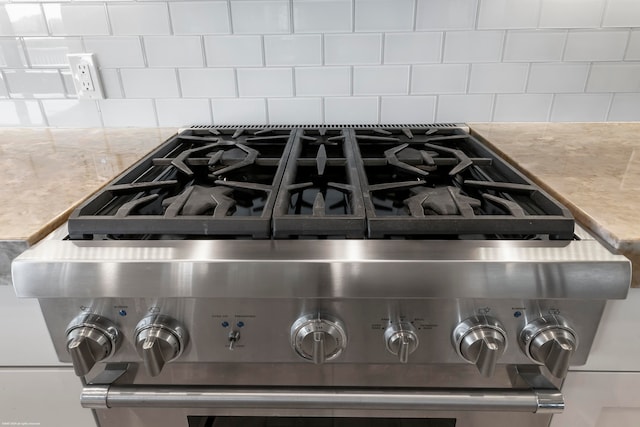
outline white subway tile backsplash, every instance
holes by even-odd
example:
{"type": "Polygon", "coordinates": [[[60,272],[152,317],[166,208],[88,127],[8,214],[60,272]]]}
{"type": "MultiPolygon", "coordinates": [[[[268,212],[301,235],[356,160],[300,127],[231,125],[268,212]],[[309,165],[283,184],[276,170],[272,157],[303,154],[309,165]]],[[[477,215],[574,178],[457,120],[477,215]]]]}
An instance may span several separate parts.
{"type": "Polygon", "coordinates": [[[170,29],[168,8],[166,3],[154,3],[136,4],[131,2],[126,4],[107,4],[112,30],[114,35],[166,35],[170,34],[170,29]]]}
{"type": "Polygon", "coordinates": [[[220,34],[230,34],[230,27],[228,5],[227,1],[188,1],[186,2],[170,2],[169,4],[172,26],[175,35],[197,35],[220,34]]]}
{"type": "Polygon", "coordinates": [[[472,64],[471,69],[469,88],[469,93],[520,93],[524,92],[529,64],[511,63],[496,63],[494,64],[472,64]]]}
{"type": "Polygon", "coordinates": [[[307,65],[321,65],[322,61],[322,39],[321,35],[286,35],[280,36],[277,35],[273,36],[264,36],[265,60],[267,66],[296,65],[302,66],[307,65]]]}
{"type": "Polygon", "coordinates": [[[384,58],[383,62],[386,64],[411,64],[434,63],[440,62],[442,51],[442,45],[443,33],[439,32],[418,32],[414,33],[390,33],[385,35],[384,46],[384,58]]]}
{"type": "Polygon", "coordinates": [[[544,28],[599,28],[602,17],[605,0],[542,0],[542,4],[539,27],[544,28]]]}
{"type": "Polygon", "coordinates": [[[64,98],[66,93],[61,76],[57,70],[5,70],[4,73],[9,91],[11,98],[64,98]]]}
{"type": "MultiPolygon", "coordinates": [[[[106,99],[120,99],[124,97],[122,91],[122,89],[119,75],[119,71],[115,69],[107,69],[101,68],[99,71],[102,82],[103,91],[106,99]]],[[[75,87],[74,89],[73,84],[71,81],[71,90],[75,92],[75,87]]],[[[65,85],[67,85],[66,80],[65,81],[65,85]]],[[[69,86],[67,86],[67,87],[69,91],[69,86]]]]}
{"type": "Polygon", "coordinates": [[[182,96],[186,98],[209,98],[232,97],[236,97],[236,88],[235,73],[233,69],[183,69],[179,71],[179,75],[182,92],[182,96]]]}
{"type": "Polygon", "coordinates": [[[205,99],[158,99],[155,101],[159,127],[177,127],[195,125],[207,125],[212,124],[211,114],[209,100],[205,99]]]}
{"type": "Polygon", "coordinates": [[[478,29],[500,29],[523,28],[536,28],[538,24],[538,20],[540,8],[540,0],[526,0],[522,1],[504,0],[481,0],[478,12],[478,29]]]}
{"type": "Polygon", "coordinates": [[[244,97],[288,97],[293,96],[293,85],[292,70],[289,68],[263,68],[259,69],[238,69],[237,73],[239,96],[244,97]]]}
{"type": "Polygon", "coordinates": [[[521,122],[543,122],[548,120],[552,103],[553,95],[549,94],[507,94],[496,96],[494,116],[492,121],[503,122],[510,122],[514,121],[521,122]]]}
{"type": "Polygon", "coordinates": [[[378,97],[335,97],[335,98],[325,98],[325,122],[328,124],[367,124],[378,123],[378,97]]]}
{"type": "Polygon", "coordinates": [[[552,108],[551,117],[551,121],[562,122],[578,122],[601,121],[606,120],[607,113],[610,105],[611,95],[607,94],[559,94],[555,96],[552,108]]]}
{"type": "Polygon", "coordinates": [[[478,0],[417,0],[416,30],[453,30],[472,29],[475,25],[478,0]]]}
{"type": "Polygon", "coordinates": [[[67,54],[82,53],[83,49],[80,38],[25,38],[24,42],[29,60],[33,67],[67,67],[68,63],[67,54]]]}
{"type": "Polygon", "coordinates": [[[481,95],[476,94],[472,95],[440,95],[438,98],[438,107],[436,117],[436,122],[457,122],[480,121],[491,121],[493,102],[494,95],[481,95]]]}
{"type": "Polygon", "coordinates": [[[640,22],[640,3],[636,0],[608,0],[604,15],[603,26],[606,27],[637,27],[640,22]]]}
{"type": "Polygon", "coordinates": [[[176,74],[175,69],[121,69],[121,76],[125,97],[130,98],[174,98],[179,96],[176,74]]]}
{"type": "Polygon", "coordinates": [[[504,36],[504,31],[464,31],[454,32],[445,32],[444,62],[458,63],[481,62],[499,62],[501,58],[504,36]]]}
{"type": "Polygon", "coordinates": [[[0,126],[45,126],[46,124],[39,105],[37,101],[33,100],[26,101],[18,100],[0,100],[0,126]]]}
{"type": "Polygon", "coordinates": [[[305,67],[305,68],[295,68],[295,84],[297,96],[342,96],[349,95],[351,90],[350,81],[351,83],[351,73],[349,67],[305,67]]]}
{"type": "Polygon", "coordinates": [[[444,121],[636,120],[640,87],[640,1],[632,0],[175,0],[87,0],[0,0],[0,114],[0,124],[19,126],[176,126],[196,121],[220,123],[278,123],[444,121]],[[67,53],[95,53],[107,100],[97,102],[77,100],[68,65],[67,53]]]}
{"type": "Polygon", "coordinates": [[[211,67],[262,66],[263,62],[262,42],[260,36],[208,36],[204,38],[207,65],[211,67]]]}
{"type": "Polygon", "coordinates": [[[203,55],[200,37],[194,36],[149,36],[144,38],[144,46],[149,67],[201,67],[204,65],[203,60],[203,55]]]}
{"type": "Polygon", "coordinates": [[[618,61],[623,59],[627,43],[629,32],[625,31],[594,30],[592,31],[570,31],[568,35],[564,58],[567,61],[618,61]]]}
{"type": "Polygon", "coordinates": [[[504,58],[505,61],[520,61],[524,62],[543,61],[560,61],[562,57],[567,31],[537,31],[508,31],[506,40],[504,58]]]}
{"type": "Polygon", "coordinates": [[[415,0],[355,0],[355,31],[366,31],[370,32],[389,31],[402,31],[413,30],[414,16],[414,4],[415,0]]]}
{"type": "Polygon", "coordinates": [[[19,39],[15,38],[10,38],[6,39],[0,39],[0,68],[23,68],[27,66],[26,57],[19,39]]]}
{"type": "Polygon", "coordinates": [[[609,121],[640,121],[640,93],[619,93],[614,95],[613,101],[611,107],[608,118],[609,121]]]}
{"type": "Polygon", "coordinates": [[[571,63],[553,63],[549,64],[541,63],[531,65],[528,82],[527,92],[536,93],[574,93],[583,92],[585,87],[587,77],[589,70],[589,64],[571,63]]]}
{"type": "Polygon", "coordinates": [[[631,33],[627,50],[625,57],[626,60],[640,60],[640,30],[635,30],[631,32],[631,33]]]}
{"type": "Polygon", "coordinates": [[[269,124],[318,124],[323,122],[322,98],[292,98],[290,99],[268,99],[269,124]]]}
{"type": "Polygon", "coordinates": [[[138,67],[144,67],[145,65],[142,51],[141,42],[139,37],[123,37],[118,36],[114,37],[85,38],[84,43],[87,52],[95,54],[99,66],[103,68],[138,67]]]}
{"type": "Polygon", "coordinates": [[[98,101],[98,104],[102,115],[103,121],[105,127],[153,127],[158,126],[153,101],[149,99],[133,99],[111,100],[107,99],[98,101]]]}
{"type": "Polygon", "coordinates": [[[39,4],[14,4],[0,4],[0,36],[9,36],[13,35],[20,36],[36,36],[48,34],[47,26],[39,4]]]}
{"type": "Polygon", "coordinates": [[[42,104],[44,112],[48,120],[49,126],[58,127],[98,127],[102,126],[99,112],[95,101],[87,100],[80,101],[78,100],[43,100],[42,104]]]}
{"type": "Polygon", "coordinates": [[[398,124],[423,123],[433,123],[435,120],[435,114],[436,96],[383,96],[381,100],[381,123],[398,124]]]}
{"type": "Polygon", "coordinates": [[[294,32],[299,33],[316,33],[339,32],[347,32],[352,30],[352,0],[293,0],[293,20],[294,32]]]}
{"type": "Polygon", "coordinates": [[[464,93],[466,92],[469,73],[469,65],[465,64],[438,64],[436,65],[417,65],[412,67],[411,90],[411,94],[441,94],[464,93]]]}
{"type": "Polygon", "coordinates": [[[211,101],[213,116],[213,122],[217,125],[230,124],[234,125],[249,124],[267,124],[266,107],[265,99],[214,99],[211,101]]]}
{"type": "Polygon", "coordinates": [[[330,65],[375,65],[381,63],[382,38],[380,34],[328,34],[324,36],[325,60],[325,64],[330,65]]]}
{"type": "Polygon", "coordinates": [[[601,63],[592,65],[586,89],[587,92],[640,92],[640,64],[636,63],[601,63]]]}
{"type": "Polygon", "coordinates": [[[409,77],[409,66],[369,66],[365,67],[354,67],[353,73],[354,95],[404,95],[408,94],[409,77]]]}
{"type": "Polygon", "coordinates": [[[290,31],[290,23],[289,0],[244,0],[242,1],[231,1],[231,5],[233,32],[236,34],[254,34],[287,33],[290,31]]]}
{"type": "Polygon", "coordinates": [[[109,27],[107,21],[106,10],[104,4],[91,5],[77,4],[56,4],[44,4],[43,7],[49,28],[52,35],[109,35],[109,27]]]}

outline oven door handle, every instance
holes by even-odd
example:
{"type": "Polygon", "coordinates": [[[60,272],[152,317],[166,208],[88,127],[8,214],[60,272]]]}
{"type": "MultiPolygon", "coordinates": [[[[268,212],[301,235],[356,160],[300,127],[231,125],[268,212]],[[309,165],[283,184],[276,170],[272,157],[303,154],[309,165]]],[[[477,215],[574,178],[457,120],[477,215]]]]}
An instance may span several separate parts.
{"type": "Polygon", "coordinates": [[[125,385],[88,385],[83,388],[81,396],[82,407],[95,409],[114,408],[227,408],[311,409],[393,410],[442,411],[490,411],[546,413],[560,413],[564,408],[564,398],[558,389],[476,389],[472,388],[452,389],[437,388],[404,390],[392,389],[364,389],[282,388],[276,387],[242,388],[203,386],[125,385]]]}

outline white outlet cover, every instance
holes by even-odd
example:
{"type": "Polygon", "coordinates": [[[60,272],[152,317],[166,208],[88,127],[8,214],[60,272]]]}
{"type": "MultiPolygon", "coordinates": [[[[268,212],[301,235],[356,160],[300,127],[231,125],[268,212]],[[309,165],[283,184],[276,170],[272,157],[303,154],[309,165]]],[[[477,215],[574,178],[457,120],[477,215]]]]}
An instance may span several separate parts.
{"type": "Polygon", "coordinates": [[[98,70],[95,54],[91,53],[85,53],[81,54],[71,54],[67,55],[73,82],[76,90],[77,95],[79,100],[86,99],[92,100],[99,99],[104,99],[104,94],[100,77],[98,70]]]}

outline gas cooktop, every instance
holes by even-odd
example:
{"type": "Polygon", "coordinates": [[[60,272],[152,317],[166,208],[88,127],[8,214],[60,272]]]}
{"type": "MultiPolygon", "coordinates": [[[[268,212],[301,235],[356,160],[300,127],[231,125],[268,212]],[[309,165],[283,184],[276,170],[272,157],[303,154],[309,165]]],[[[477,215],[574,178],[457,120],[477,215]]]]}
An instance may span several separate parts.
{"type": "Polygon", "coordinates": [[[69,220],[69,234],[72,239],[182,239],[186,238],[249,239],[363,238],[368,239],[573,239],[574,221],[568,210],[503,160],[461,126],[449,124],[398,126],[299,126],[195,127],[181,131],[75,210],[69,220]]]}

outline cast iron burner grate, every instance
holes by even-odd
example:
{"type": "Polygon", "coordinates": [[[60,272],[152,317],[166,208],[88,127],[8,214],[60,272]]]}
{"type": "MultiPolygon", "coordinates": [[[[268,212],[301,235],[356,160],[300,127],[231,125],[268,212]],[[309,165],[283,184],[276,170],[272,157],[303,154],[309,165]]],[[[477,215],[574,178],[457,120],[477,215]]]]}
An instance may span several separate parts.
{"type": "Polygon", "coordinates": [[[573,219],[567,210],[470,135],[455,129],[419,128],[355,130],[356,159],[364,166],[360,170],[369,234],[369,238],[385,238],[415,236],[467,236],[471,238],[490,235],[506,238],[544,234],[552,238],[571,239],[573,234],[573,219]]]}
{"type": "Polygon", "coordinates": [[[354,238],[365,238],[365,212],[354,154],[350,144],[350,129],[301,129],[294,142],[275,205],[273,219],[274,237],[279,238],[332,236],[354,238]]]}
{"type": "Polygon", "coordinates": [[[71,239],[113,238],[120,239],[250,239],[283,238],[315,239],[338,238],[402,239],[572,239],[574,223],[569,211],[462,128],[449,124],[432,125],[368,126],[296,126],[198,127],[186,130],[173,137],[75,210],[68,221],[71,239]]]}
{"type": "Polygon", "coordinates": [[[201,129],[187,130],[172,138],[76,210],[69,219],[69,231],[72,238],[98,234],[140,238],[149,235],[193,235],[267,238],[271,237],[271,213],[288,154],[295,132],[290,129],[268,129],[248,130],[239,129],[201,129]]]}

